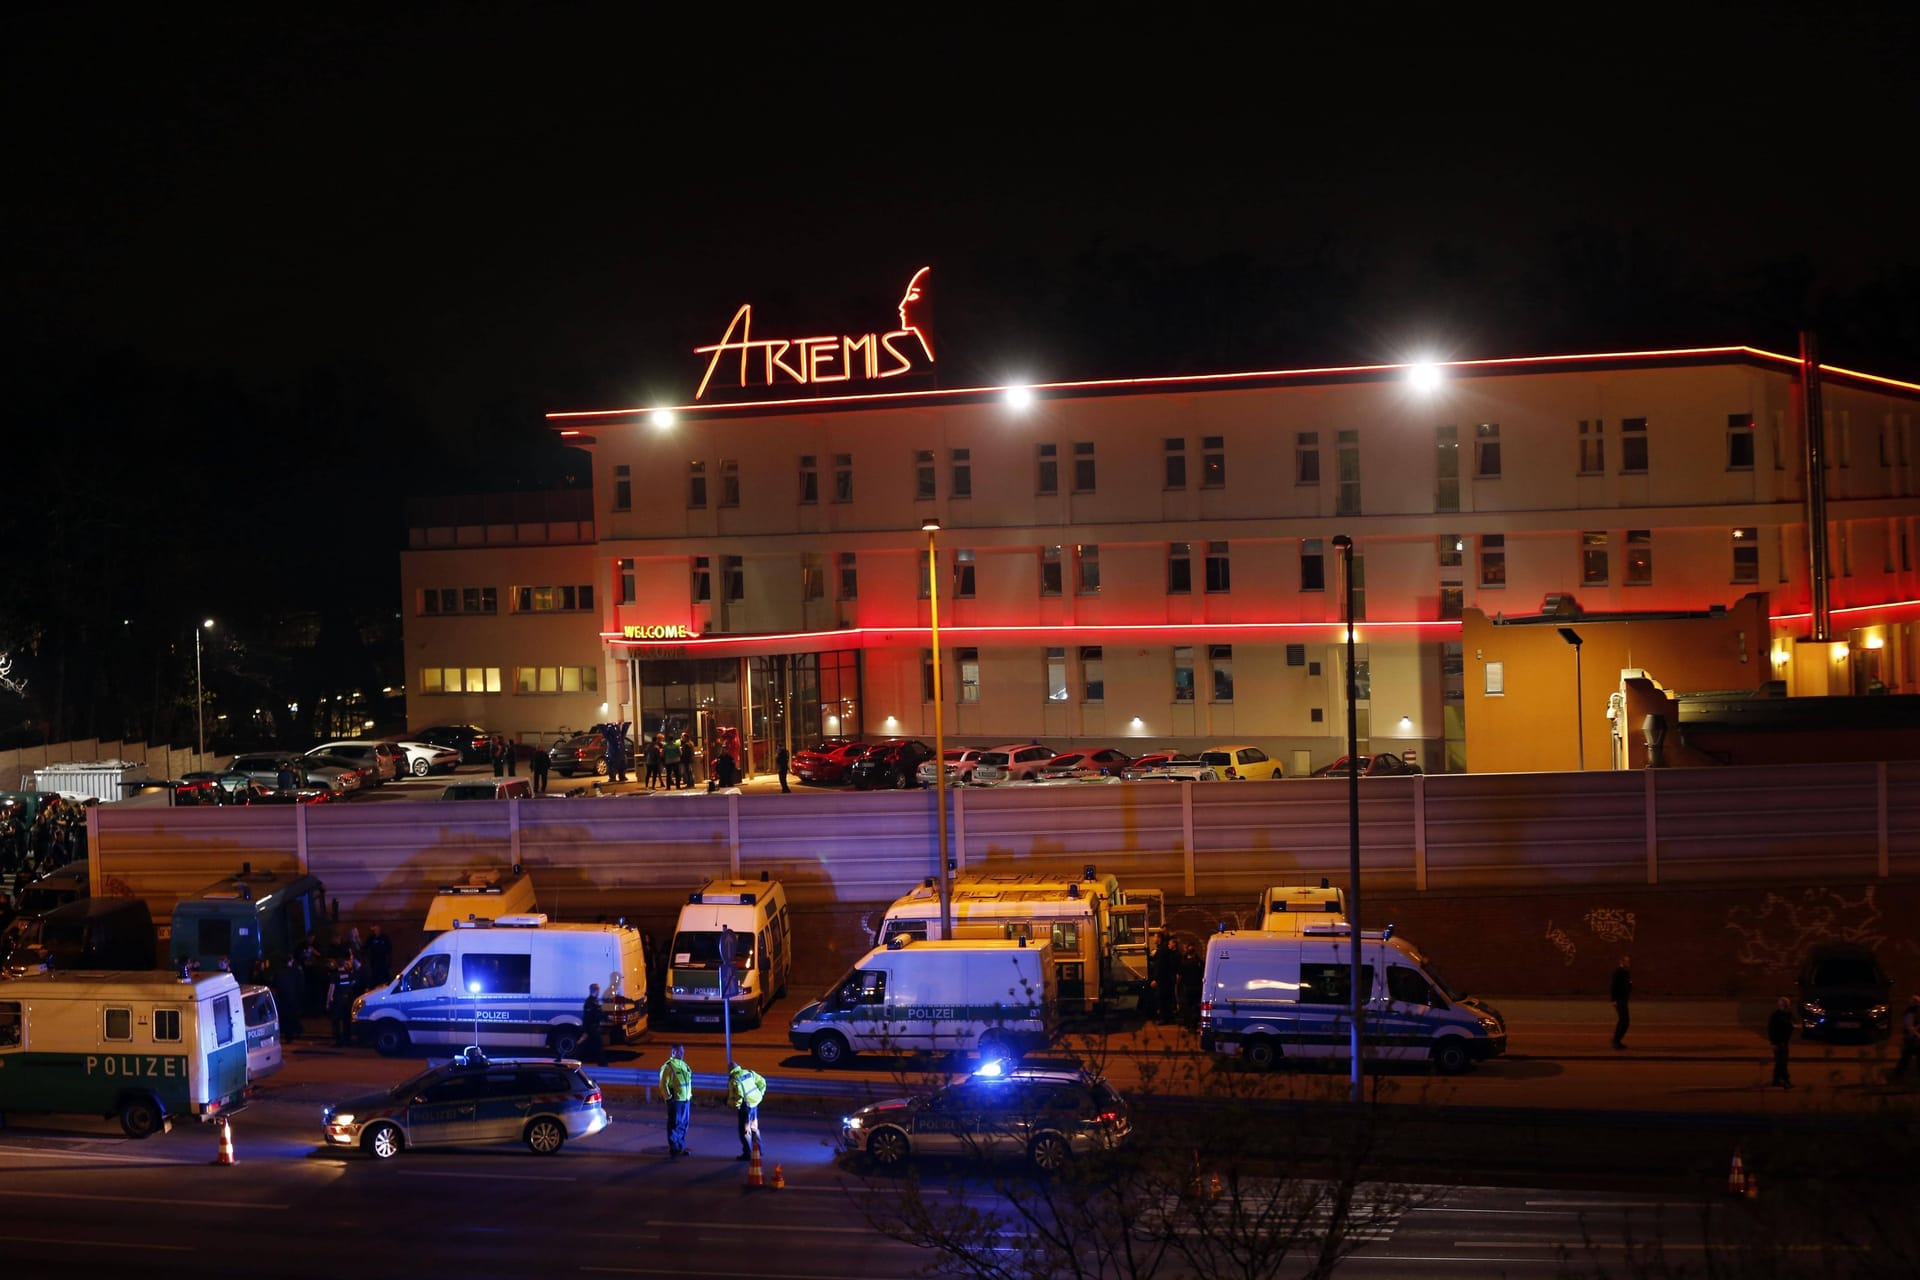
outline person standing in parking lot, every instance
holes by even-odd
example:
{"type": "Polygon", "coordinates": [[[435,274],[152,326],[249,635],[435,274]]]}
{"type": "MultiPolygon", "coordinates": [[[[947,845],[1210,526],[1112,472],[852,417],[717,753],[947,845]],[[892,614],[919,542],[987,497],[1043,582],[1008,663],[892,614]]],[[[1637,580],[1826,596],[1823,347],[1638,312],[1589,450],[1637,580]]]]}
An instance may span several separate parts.
{"type": "Polygon", "coordinates": [[[783,743],[777,751],[775,761],[782,793],[790,793],[788,778],[791,761],[790,751],[783,743]]]}
{"type": "Polygon", "coordinates": [[[764,1077],[734,1061],[730,1066],[728,1086],[728,1103],[736,1109],[741,1150],[739,1160],[751,1159],[753,1145],[758,1143],[760,1135],[757,1111],[767,1087],[764,1077]]]}
{"type": "Polygon", "coordinates": [[[550,756],[546,749],[536,744],[530,754],[530,771],[534,795],[547,795],[550,766],[550,756]]]}
{"type": "Polygon", "coordinates": [[[365,947],[364,959],[367,981],[370,987],[384,986],[392,979],[392,944],[390,939],[384,935],[381,924],[371,924],[365,947]]]}
{"type": "Polygon", "coordinates": [[[600,998],[600,989],[598,983],[590,984],[588,993],[583,1003],[581,1014],[582,1036],[579,1051],[582,1060],[596,1066],[605,1064],[605,1056],[601,1033],[604,1013],[600,998]]]}
{"type": "Polygon", "coordinates": [[[1623,955],[1611,981],[1610,998],[1616,1010],[1616,1023],[1612,1038],[1612,1044],[1615,1049],[1624,1049],[1624,1037],[1628,1030],[1630,1021],[1630,1002],[1633,986],[1630,965],[1630,957],[1623,955]]]}
{"type": "Polygon", "coordinates": [[[656,789],[660,781],[662,753],[657,734],[646,739],[644,746],[645,762],[644,786],[649,790],[656,789]]]}
{"type": "Polygon", "coordinates": [[[489,754],[494,776],[498,778],[505,776],[506,750],[504,740],[501,735],[495,734],[489,741],[489,754]]]}
{"type": "Polygon", "coordinates": [[[1795,1028],[1790,999],[1784,995],[1777,999],[1776,1009],[1770,1014],[1767,1026],[1767,1036],[1773,1050],[1773,1072],[1771,1084],[1778,1087],[1791,1087],[1788,1061],[1790,1047],[1795,1028]]]}
{"type": "Polygon", "coordinates": [[[686,1143],[691,1114],[692,1070],[684,1058],[684,1045],[674,1044],[659,1074],[659,1088],[668,1110],[668,1138],[670,1159],[690,1155],[686,1143]]]}

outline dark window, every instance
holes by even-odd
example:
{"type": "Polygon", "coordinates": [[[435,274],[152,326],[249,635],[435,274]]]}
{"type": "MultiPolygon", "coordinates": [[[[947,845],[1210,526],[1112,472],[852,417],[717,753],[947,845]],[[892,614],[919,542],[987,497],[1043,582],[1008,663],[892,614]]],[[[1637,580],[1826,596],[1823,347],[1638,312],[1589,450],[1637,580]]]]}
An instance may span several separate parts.
{"type": "Polygon", "coordinates": [[[614,467],[615,479],[613,509],[617,511],[630,511],[632,504],[632,492],[631,469],[629,465],[619,464],[614,467]]]}
{"type": "Polygon", "coordinates": [[[1621,438],[1621,474],[1638,474],[1647,472],[1649,468],[1648,419],[1641,417],[1623,419],[1620,426],[1621,438]]]}
{"type": "Polygon", "coordinates": [[[1049,443],[1036,445],[1037,455],[1036,493],[1041,496],[1050,496],[1058,493],[1058,468],[1057,445],[1049,443]]]}
{"type": "Polygon", "coordinates": [[[1057,596],[1062,594],[1062,547],[1058,545],[1041,548],[1040,583],[1040,595],[1045,596],[1057,596]]]}
{"type": "Polygon", "coordinates": [[[1435,999],[1433,988],[1419,971],[1403,966],[1389,964],[1387,982],[1389,999],[1396,1002],[1433,1007],[1443,1003],[1435,999]]]}
{"type": "MultiPolygon", "coordinates": [[[[1728,418],[1727,436],[1728,448],[1728,470],[1753,470],[1755,453],[1753,416],[1749,414],[1730,414],[1728,418]]],[[[1884,435],[1882,441],[1883,465],[1885,452],[1884,435]]]]}
{"type": "Polygon", "coordinates": [[[722,460],[721,467],[722,493],[720,503],[722,507],[737,508],[740,504],[740,485],[739,462],[732,460],[722,460]]]}
{"type": "Polygon", "coordinates": [[[1318,432],[1298,432],[1296,436],[1296,483],[1302,485],[1317,485],[1319,481],[1318,432]]]}
{"type": "Polygon", "coordinates": [[[1610,572],[1607,532],[1601,531],[1585,531],[1581,534],[1582,548],[1582,585],[1587,586],[1604,586],[1609,582],[1610,572]]]}
{"type": "Polygon", "coordinates": [[[1488,534],[1480,538],[1480,585],[1488,587],[1504,586],[1506,578],[1504,535],[1488,534]]]}
{"type": "Polygon", "coordinates": [[[1604,472],[1604,447],[1603,420],[1582,420],[1578,422],[1579,474],[1600,474],[1604,472]]]}
{"type": "Polygon", "coordinates": [[[1190,543],[1169,543],[1168,562],[1168,583],[1167,590],[1169,595],[1191,594],[1191,552],[1190,543]]]}
{"type": "Polygon", "coordinates": [[[935,456],[933,450],[918,450],[916,454],[916,500],[932,500],[936,497],[935,456]]]}
{"type": "MultiPolygon", "coordinates": [[[[1300,974],[1300,986],[1298,1002],[1304,1004],[1347,1006],[1351,1005],[1351,966],[1346,963],[1302,963],[1300,974]]],[[[1363,965],[1361,971],[1363,994],[1370,996],[1373,984],[1373,966],[1363,965]]]]}
{"type": "Polygon", "coordinates": [[[1191,703],[1194,699],[1194,649],[1189,646],[1180,646],[1173,649],[1174,701],[1184,703],[1191,703]]]}
{"type": "Polygon", "coordinates": [[[107,1008],[104,1012],[104,1039],[111,1041],[130,1041],[132,1037],[132,1011],[128,1008],[107,1008]]]}
{"type": "Polygon", "coordinates": [[[1184,438],[1164,438],[1164,488],[1169,489],[1185,489],[1187,482],[1186,455],[1186,443],[1184,438]]]}
{"type": "Polygon", "coordinates": [[[1463,618],[1464,602],[1464,591],[1461,585],[1442,585],[1439,592],[1439,617],[1444,620],[1456,620],[1463,618]]]}
{"type": "Polygon", "coordinates": [[[1757,528],[1753,527],[1734,528],[1732,535],[1732,583],[1757,583],[1759,579],[1759,548],[1757,540],[1757,528]]]}
{"type": "Polygon", "coordinates": [[[1481,478],[1498,478],[1502,475],[1499,431],[1499,423],[1479,423],[1476,428],[1476,475],[1481,478]]]}
{"type": "Polygon", "coordinates": [[[704,509],[707,504],[707,493],[704,461],[689,462],[688,507],[695,509],[704,509]]]}
{"type": "Polygon", "coordinates": [[[841,600],[851,601],[857,598],[857,566],[856,553],[845,552],[838,554],[837,560],[838,570],[838,593],[841,600]]]}
{"type": "Polygon", "coordinates": [[[616,574],[618,581],[618,603],[634,603],[636,599],[636,580],[635,561],[630,558],[621,558],[616,560],[616,574]]]}
{"type": "Polygon", "coordinates": [[[1325,570],[1323,545],[1320,539],[1303,540],[1300,558],[1300,588],[1304,591],[1320,591],[1325,589],[1325,570]]]}
{"type": "Polygon", "coordinates": [[[1625,585],[1651,585],[1653,578],[1653,567],[1651,530],[1628,530],[1626,537],[1626,568],[1625,585]]]}
{"type": "Polygon", "coordinates": [[[975,594],[975,552],[970,549],[960,549],[955,552],[953,587],[953,596],[957,599],[972,599],[975,594]]]}
{"type": "Polygon", "coordinates": [[[1437,545],[1438,564],[1443,568],[1458,568],[1462,566],[1464,542],[1461,536],[1456,534],[1444,534],[1438,536],[1437,545]]]}
{"type": "Polygon", "coordinates": [[[1436,479],[1435,512],[1455,512],[1459,510],[1459,464],[1457,427],[1449,425],[1436,427],[1436,479]]]}
{"type": "Polygon", "coordinates": [[[1203,438],[1202,471],[1202,488],[1223,488],[1226,482],[1224,436],[1209,436],[1203,438]]]}
{"type": "Polygon", "coordinates": [[[722,556],[722,569],[725,588],[725,599],[730,602],[742,601],[744,597],[744,581],[743,558],[738,556],[722,556]]]}
{"type": "Polygon", "coordinates": [[[1099,546],[1092,544],[1082,544],[1077,547],[1076,559],[1078,570],[1077,592],[1083,595],[1094,595],[1099,593],[1101,588],[1099,546]]]}
{"type": "Polygon", "coordinates": [[[819,495],[819,479],[816,455],[801,455],[799,462],[799,503],[804,504],[817,504],[819,495]]]}
{"type": "Polygon", "coordinates": [[[531,956],[523,954],[481,954],[467,953],[461,959],[461,985],[464,992],[488,995],[513,994],[527,994],[531,992],[530,974],[531,956]]]}
{"type": "Polygon", "coordinates": [[[694,558],[692,571],[691,592],[692,600],[696,603],[705,603],[711,600],[711,584],[710,565],[708,557],[700,556],[694,558]]]}
{"type": "Polygon", "coordinates": [[[1103,658],[1103,647],[1089,646],[1080,648],[1081,681],[1084,702],[1102,702],[1104,697],[1103,658]]]}
{"type": "Polygon", "coordinates": [[[1074,446],[1074,492],[1079,493],[1093,493],[1096,488],[1095,457],[1095,445],[1090,442],[1077,442],[1074,446]]]}
{"type": "Polygon", "coordinates": [[[971,497],[971,481],[970,448],[956,448],[951,451],[950,476],[950,497],[955,498],[971,497]]]}
{"type": "Polygon", "coordinates": [[[1225,593],[1231,590],[1229,544],[1225,541],[1208,542],[1205,566],[1207,593],[1225,593]]]}
{"type": "Polygon", "coordinates": [[[853,459],[851,454],[836,454],[834,464],[834,503],[851,503],[854,499],[853,459]]]}
{"type": "Polygon", "coordinates": [[[1336,514],[1345,516],[1358,515],[1361,510],[1361,479],[1357,431],[1344,430],[1337,432],[1337,459],[1338,485],[1336,495],[1336,514]]]}

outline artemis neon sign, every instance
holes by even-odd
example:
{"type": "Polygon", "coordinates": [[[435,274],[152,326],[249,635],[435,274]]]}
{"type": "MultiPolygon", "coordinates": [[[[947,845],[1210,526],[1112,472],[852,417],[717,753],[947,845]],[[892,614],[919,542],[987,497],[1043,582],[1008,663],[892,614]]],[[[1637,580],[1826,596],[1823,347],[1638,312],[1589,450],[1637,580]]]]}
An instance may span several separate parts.
{"type": "Polygon", "coordinates": [[[897,307],[901,328],[863,335],[752,339],[752,304],[743,304],[732,317],[719,343],[695,348],[696,354],[710,357],[694,399],[699,400],[707,391],[722,360],[738,352],[738,386],[810,385],[891,378],[916,371],[919,355],[928,366],[935,360],[924,325],[926,282],[931,267],[922,267],[912,276],[897,307]]]}

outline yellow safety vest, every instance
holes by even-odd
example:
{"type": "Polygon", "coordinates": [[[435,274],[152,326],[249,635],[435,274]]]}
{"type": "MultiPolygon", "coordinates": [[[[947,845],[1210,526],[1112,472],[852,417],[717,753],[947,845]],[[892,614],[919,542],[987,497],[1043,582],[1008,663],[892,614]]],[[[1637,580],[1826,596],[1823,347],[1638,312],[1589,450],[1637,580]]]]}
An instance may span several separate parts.
{"type": "Polygon", "coordinates": [[[690,1067],[683,1059],[669,1058],[660,1070],[660,1087],[663,1094],[671,1101],[690,1101],[692,1096],[692,1072],[690,1067]]]}
{"type": "Polygon", "coordinates": [[[729,1105],[735,1107],[742,1105],[757,1107],[763,1098],[767,1088],[765,1078],[747,1068],[737,1068],[729,1074],[729,1105]]]}

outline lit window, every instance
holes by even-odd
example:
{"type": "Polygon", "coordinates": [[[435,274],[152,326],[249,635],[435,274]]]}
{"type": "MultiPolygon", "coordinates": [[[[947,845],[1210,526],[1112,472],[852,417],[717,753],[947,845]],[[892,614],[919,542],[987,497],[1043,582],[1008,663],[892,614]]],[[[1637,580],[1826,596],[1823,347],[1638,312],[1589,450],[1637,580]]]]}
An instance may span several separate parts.
{"type": "Polygon", "coordinates": [[[1506,569],[1504,535],[1488,534],[1480,538],[1480,585],[1484,587],[1504,587],[1506,580],[1506,569]]]}
{"type": "Polygon", "coordinates": [[[1610,580],[1610,570],[1607,532],[1602,531],[1585,531],[1581,534],[1582,554],[1582,586],[1606,586],[1610,580]]]}
{"type": "Polygon", "coordinates": [[[959,676],[958,702],[963,703],[978,703],[980,699],[980,689],[981,675],[978,648],[961,648],[956,650],[956,660],[959,676]]]}
{"type": "Polygon", "coordinates": [[[1463,562],[1464,540],[1459,534],[1444,534],[1438,536],[1437,543],[1438,564],[1443,568],[1460,568],[1463,562]]]}
{"type": "Polygon", "coordinates": [[[1048,700],[1054,702],[1064,702],[1069,700],[1070,694],[1068,686],[1066,651],[1064,647],[1048,647],[1045,654],[1048,700]]]}
{"type": "Polygon", "coordinates": [[[1653,550],[1650,530],[1629,530],[1626,535],[1626,555],[1625,586],[1640,586],[1651,585],[1653,578],[1653,550]]]}

